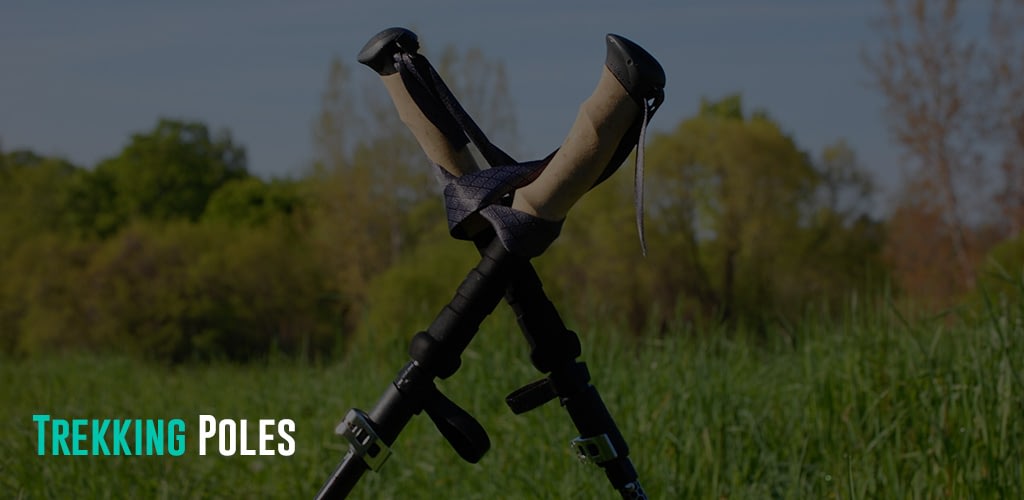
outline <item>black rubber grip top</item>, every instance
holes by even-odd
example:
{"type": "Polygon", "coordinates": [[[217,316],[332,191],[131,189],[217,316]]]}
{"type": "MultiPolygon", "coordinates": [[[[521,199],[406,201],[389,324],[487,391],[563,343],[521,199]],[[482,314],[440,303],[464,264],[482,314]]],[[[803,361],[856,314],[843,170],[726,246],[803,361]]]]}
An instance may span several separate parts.
{"type": "Polygon", "coordinates": [[[369,40],[360,51],[357,57],[358,62],[368,66],[382,76],[390,75],[397,72],[394,63],[394,54],[401,52],[415,54],[419,48],[418,37],[411,31],[405,28],[394,27],[383,30],[369,40]]]}
{"type": "Polygon", "coordinates": [[[663,92],[666,81],[664,70],[658,61],[644,49],[635,43],[623,37],[610,33],[606,37],[607,52],[605,65],[622,85],[630,96],[643,108],[644,100],[663,92]]]}

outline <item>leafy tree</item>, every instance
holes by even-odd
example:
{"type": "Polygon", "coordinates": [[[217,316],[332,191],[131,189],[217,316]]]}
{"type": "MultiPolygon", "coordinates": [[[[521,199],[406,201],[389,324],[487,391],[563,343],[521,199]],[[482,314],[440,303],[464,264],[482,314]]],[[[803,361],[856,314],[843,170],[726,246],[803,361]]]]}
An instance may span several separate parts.
{"type": "Polygon", "coordinates": [[[18,245],[25,240],[40,233],[66,230],[69,226],[70,209],[68,205],[72,182],[81,173],[81,169],[63,159],[42,157],[29,150],[17,150],[0,155],[0,254],[7,255],[18,245]]]}
{"type": "MultiPolygon", "coordinates": [[[[770,293],[772,281],[786,278],[773,272],[795,256],[785,245],[797,239],[802,210],[815,189],[818,178],[811,161],[773,121],[762,116],[743,118],[739,96],[732,96],[718,102],[704,102],[698,117],[683,122],[673,135],[671,157],[666,157],[656,144],[652,144],[652,169],[670,180],[672,186],[687,185],[682,192],[654,193],[652,197],[686,198],[688,206],[679,208],[692,214],[689,219],[675,221],[681,232],[704,240],[701,244],[702,258],[693,264],[708,281],[694,285],[695,289],[704,289],[710,306],[725,318],[734,316],[737,310],[757,309],[756,304],[770,305],[775,297],[770,293]]],[[[673,210],[672,201],[656,210],[673,210]]]]}
{"type": "Polygon", "coordinates": [[[227,131],[213,137],[205,124],[161,119],[151,132],[133,135],[129,143],[118,156],[101,162],[95,171],[104,181],[91,184],[113,189],[116,202],[116,217],[121,221],[139,218],[158,220],[186,219],[197,220],[203,212],[211,195],[227,181],[247,177],[245,150],[234,143],[227,131]]]}
{"type": "Polygon", "coordinates": [[[1019,0],[995,0],[981,4],[953,0],[930,2],[926,0],[884,0],[884,12],[874,23],[881,40],[880,48],[867,55],[865,61],[873,82],[885,99],[891,134],[911,159],[910,174],[901,190],[898,217],[904,222],[932,222],[923,229],[938,234],[944,243],[928,234],[924,243],[894,232],[887,251],[894,263],[911,267],[894,269],[902,287],[928,296],[928,301],[947,306],[975,284],[977,266],[989,247],[987,226],[998,229],[998,239],[1016,236],[1024,225],[1024,123],[1024,36],[1020,27],[1024,17],[1024,3],[1019,0]],[[987,30],[967,30],[971,10],[988,14],[987,30]],[[929,271],[917,257],[929,244],[936,254],[929,271]],[[956,270],[952,287],[947,269],[950,264],[956,270]],[[938,256],[950,254],[952,262],[938,262],[938,256]],[[944,290],[946,297],[936,297],[936,290],[944,290]]]}
{"type": "Polygon", "coordinates": [[[77,234],[86,237],[106,238],[115,234],[125,221],[126,217],[118,207],[119,203],[115,172],[108,169],[95,169],[91,171],[83,170],[76,173],[69,181],[65,216],[71,229],[77,234]]]}
{"type": "Polygon", "coordinates": [[[279,218],[300,217],[307,208],[310,202],[306,193],[308,186],[298,181],[276,180],[265,182],[254,176],[226,182],[211,196],[202,216],[202,221],[215,221],[235,225],[264,225],[279,218]]]}
{"type": "Polygon", "coordinates": [[[611,308],[635,329],[652,320],[661,325],[673,319],[700,321],[712,318],[763,325],[780,317],[795,317],[812,304],[829,308],[852,292],[881,284],[880,243],[883,232],[863,211],[872,185],[849,147],[840,142],[825,150],[822,161],[814,161],[764,112],[745,115],[739,95],[717,101],[704,101],[698,114],[681,122],[673,132],[656,135],[648,145],[647,227],[650,250],[648,258],[641,260],[635,239],[623,237],[633,224],[629,176],[620,174],[585,197],[567,221],[561,238],[540,266],[554,269],[558,288],[595,297],[591,304],[611,308]]]}
{"type": "Polygon", "coordinates": [[[825,209],[843,219],[844,223],[870,211],[875,189],[874,181],[860,163],[855,152],[845,140],[840,140],[823,148],[818,164],[818,168],[821,178],[821,193],[823,197],[820,204],[825,209]]]}
{"type": "Polygon", "coordinates": [[[40,354],[69,349],[88,349],[93,343],[90,337],[91,312],[83,306],[82,298],[92,290],[85,286],[84,273],[95,247],[92,243],[64,234],[48,232],[34,235],[23,241],[0,261],[0,347],[5,353],[40,354]]]}
{"type": "Polygon", "coordinates": [[[0,348],[29,355],[75,349],[114,352],[167,362],[207,359],[248,360],[265,355],[273,349],[286,353],[309,355],[328,351],[338,338],[338,304],[306,242],[296,239],[293,231],[283,223],[270,222],[260,227],[235,227],[220,223],[209,223],[137,221],[100,243],[64,235],[46,234],[28,241],[9,261],[0,264],[6,278],[0,284],[0,348]]]}

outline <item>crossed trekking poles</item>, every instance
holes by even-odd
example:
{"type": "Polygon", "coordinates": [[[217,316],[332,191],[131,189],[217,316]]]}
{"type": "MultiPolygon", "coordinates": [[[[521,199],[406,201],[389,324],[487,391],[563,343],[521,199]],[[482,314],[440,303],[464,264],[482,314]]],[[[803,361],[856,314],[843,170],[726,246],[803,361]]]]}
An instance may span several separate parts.
{"type": "MultiPolygon", "coordinates": [[[[647,123],[662,101],[665,75],[659,63],[641,47],[622,37],[608,34],[606,61],[596,90],[581,106],[578,117],[561,148],[542,160],[520,163],[492,144],[468,115],[424,56],[419,54],[416,34],[403,28],[389,28],[372,37],[357,58],[379,74],[402,119],[436,168],[443,184],[450,232],[453,237],[473,241],[482,257],[427,329],[414,335],[409,348],[410,360],[401,370],[369,413],[353,408],[335,430],[349,442],[348,452],[318,493],[317,499],[345,498],[366,470],[379,470],[390,454],[390,447],[412,417],[424,411],[457,453],[471,464],[479,461],[491,445],[485,430],[472,416],[442,394],[433,379],[453,376],[461,365],[461,357],[484,319],[504,296],[530,346],[530,362],[547,376],[510,394],[505,401],[516,415],[558,398],[581,435],[570,442],[580,460],[598,465],[624,499],[647,499],[629,455],[629,448],[593,384],[585,364],[576,359],[582,354],[578,336],[567,328],[547,296],[529,259],[541,254],[556,239],[569,209],[581,196],[615,172],[639,141],[637,176],[642,176],[642,143],[647,123]],[[479,169],[468,147],[471,140],[491,168],[479,169]]],[[[641,201],[637,199],[638,228],[643,243],[641,201]]],[[[636,190],[642,196],[641,177],[636,190]]]]}

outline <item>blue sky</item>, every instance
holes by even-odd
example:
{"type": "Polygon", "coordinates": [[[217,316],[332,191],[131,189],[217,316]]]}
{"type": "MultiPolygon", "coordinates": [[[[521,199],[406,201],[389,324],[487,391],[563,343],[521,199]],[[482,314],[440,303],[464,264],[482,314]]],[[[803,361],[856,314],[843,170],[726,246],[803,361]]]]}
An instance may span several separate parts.
{"type": "Polygon", "coordinates": [[[317,113],[330,59],[336,54],[371,79],[370,71],[355,64],[355,55],[369,37],[389,26],[413,26],[425,44],[481,48],[487,56],[504,60],[510,75],[510,91],[517,107],[523,158],[542,156],[558,145],[574,119],[578,105],[593,90],[604,55],[603,35],[611,31],[635,40],[659,58],[667,72],[666,102],[652,124],[653,130],[669,130],[696,110],[701,98],[741,92],[748,108],[765,108],[812,154],[836,139],[846,138],[866,165],[884,180],[892,180],[901,155],[886,133],[882,99],[868,84],[860,52],[874,42],[867,20],[881,12],[881,2],[845,0],[600,2],[567,1],[475,2],[270,2],[185,1],[175,2],[24,2],[3,8],[0,17],[0,136],[4,150],[26,147],[88,165],[120,151],[131,133],[149,130],[160,116],[200,120],[215,128],[228,128],[249,153],[250,170],[264,176],[301,176],[312,158],[311,124],[317,113]]]}

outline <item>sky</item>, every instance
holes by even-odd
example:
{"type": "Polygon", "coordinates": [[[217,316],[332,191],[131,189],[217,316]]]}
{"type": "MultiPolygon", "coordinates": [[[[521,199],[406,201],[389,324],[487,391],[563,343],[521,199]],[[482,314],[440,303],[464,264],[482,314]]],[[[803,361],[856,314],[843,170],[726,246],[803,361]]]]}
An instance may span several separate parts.
{"type": "Polygon", "coordinates": [[[299,177],[313,161],[312,123],[318,112],[331,57],[338,56],[369,81],[375,75],[354,61],[359,50],[374,33],[391,26],[412,27],[426,46],[476,47],[505,63],[518,120],[521,160],[543,156],[559,145],[574,120],[579,104],[593,91],[605,56],[604,34],[617,33],[638,42],[660,60],[667,73],[666,102],[650,124],[653,131],[669,131],[697,110],[700,100],[741,92],[747,109],[764,108],[809,152],[816,155],[826,145],[843,138],[856,150],[863,164],[885,183],[894,181],[901,153],[887,132],[882,97],[870,85],[861,54],[877,44],[868,20],[882,12],[881,1],[833,0],[609,2],[605,1],[431,2],[362,1],[238,1],[116,2],[99,0],[87,2],[54,1],[22,2],[0,8],[0,145],[5,150],[27,148],[89,166],[118,153],[132,134],[151,130],[160,116],[202,121],[214,129],[230,129],[233,139],[247,148],[250,171],[264,177],[299,177]]]}

